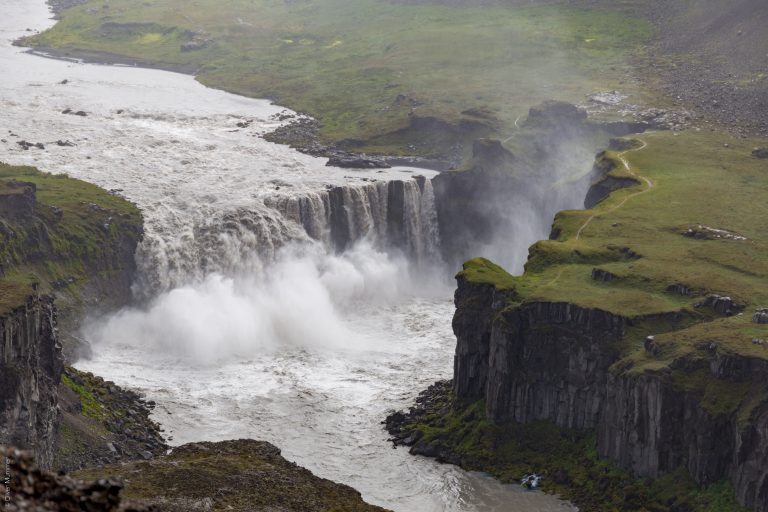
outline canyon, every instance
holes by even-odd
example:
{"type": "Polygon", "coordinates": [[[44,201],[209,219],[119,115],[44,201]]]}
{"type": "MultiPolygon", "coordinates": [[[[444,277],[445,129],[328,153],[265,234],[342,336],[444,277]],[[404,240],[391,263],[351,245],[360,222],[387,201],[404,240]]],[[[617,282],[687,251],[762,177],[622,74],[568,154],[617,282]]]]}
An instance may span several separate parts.
{"type": "MultiPolygon", "coordinates": [[[[128,66],[107,67],[79,62],[74,51],[64,60],[44,59],[3,42],[0,60],[11,72],[1,93],[10,129],[0,145],[0,178],[2,257],[0,441],[34,449],[43,469],[87,469],[77,476],[95,480],[105,471],[129,481],[123,495],[151,504],[161,500],[166,468],[210,458],[242,468],[240,451],[321,494],[339,492],[353,510],[551,511],[574,508],[555,496],[507,485],[536,470],[544,474],[544,488],[587,510],[738,510],[768,511],[768,401],[763,316],[766,289],[764,207],[750,203],[767,185],[752,139],[702,129],[683,111],[606,112],[605,103],[589,99],[585,108],[550,100],[505,123],[503,140],[476,137],[493,131],[412,116],[410,127],[438,138],[452,132],[446,159],[344,156],[365,164],[363,169],[342,168],[315,153],[305,154],[269,140],[312,119],[273,104],[205,88],[188,76],[128,66]],[[452,375],[417,399],[416,407],[387,419],[391,440],[415,453],[498,476],[502,481],[392,449],[379,421],[412,402],[418,390],[452,375]],[[150,466],[158,470],[144,482],[154,490],[144,496],[130,480],[150,466]],[[448,276],[463,264],[452,304],[448,276]],[[460,168],[439,172],[414,166],[437,162],[460,168]]],[[[26,32],[21,27],[47,28],[44,6],[13,1],[2,35],[15,40],[26,32]]],[[[245,507],[256,498],[201,486],[194,503],[174,495],[178,507],[245,507]]],[[[340,141],[343,151],[378,145],[376,134],[364,143],[340,141]]],[[[231,484],[214,465],[208,475],[190,474],[231,484]]],[[[383,148],[412,132],[386,133],[383,148]]],[[[258,483],[270,475],[245,472],[258,483]]],[[[488,117],[477,108],[462,116],[488,117]]]]}

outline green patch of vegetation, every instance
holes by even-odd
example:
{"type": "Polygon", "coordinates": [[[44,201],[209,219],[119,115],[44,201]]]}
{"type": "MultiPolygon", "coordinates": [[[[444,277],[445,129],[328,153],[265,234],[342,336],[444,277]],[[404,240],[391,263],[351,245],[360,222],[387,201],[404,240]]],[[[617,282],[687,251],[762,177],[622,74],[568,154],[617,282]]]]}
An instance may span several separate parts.
{"type": "MultiPolygon", "coordinates": [[[[768,194],[768,175],[762,162],[750,157],[751,149],[762,141],[734,138],[722,133],[699,133],[691,131],[680,134],[665,132],[647,134],[641,137],[649,146],[624,154],[633,173],[652,182],[652,189],[645,185],[616,191],[590,211],[560,211],[555,220],[556,240],[538,242],[531,248],[525,274],[512,280],[523,301],[564,301],[600,309],[630,318],[681,311],[696,312],[701,318],[683,330],[661,336],[659,342],[674,339],[676,344],[690,346],[700,341],[719,342],[718,350],[763,358],[768,357],[768,348],[751,343],[752,338],[768,335],[767,328],[750,323],[751,311],[768,303],[768,262],[764,257],[768,248],[768,204],[757,199],[768,194]],[[745,315],[728,318],[714,318],[707,310],[693,308],[708,293],[726,294],[745,307],[745,315]],[[682,235],[687,229],[701,225],[742,234],[746,239],[699,239],[682,235]],[[617,278],[607,282],[591,278],[594,267],[609,272],[617,278]],[[694,295],[682,295],[669,289],[674,284],[684,284],[694,295]]],[[[499,279],[506,286],[509,278],[499,279]]]]}
{"type": "Polygon", "coordinates": [[[280,104],[312,115],[322,121],[321,136],[325,141],[372,140],[363,149],[386,153],[433,154],[440,141],[425,130],[398,131],[410,126],[412,117],[434,117],[455,124],[466,122],[480,123],[501,134],[513,132],[514,122],[531,105],[550,99],[578,102],[593,91],[619,88],[641,100],[644,94],[633,81],[627,82],[630,55],[652,35],[651,25],[637,15],[632,1],[591,8],[558,1],[539,5],[448,5],[363,0],[351,3],[343,0],[288,2],[270,0],[221,2],[202,0],[192,6],[181,0],[156,0],[149,2],[114,0],[107,5],[93,0],[64,12],[62,20],[49,31],[25,39],[25,44],[81,52],[105,52],[166,66],[197,70],[198,80],[207,85],[250,96],[276,99],[280,104]],[[206,41],[191,51],[184,43],[206,41]]]}
{"type": "Polygon", "coordinates": [[[599,458],[595,449],[595,438],[590,432],[562,429],[549,422],[495,424],[487,420],[484,414],[485,407],[482,401],[451,407],[447,397],[443,403],[405,428],[420,432],[419,444],[432,446],[457,456],[465,469],[485,471],[507,482],[516,483],[525,475],[535,472],[543,475],[542,488],[574,502],[582,509],[594,512],[687,510],[692,512],[747,511],[737,505],[732,487],[726,482],[718,482],[703,489],[699,488],[683,468],[654,480],[634,478],[627,472],[599,458]]]}
{"type": "Polygon", "coordinates": [[[96,420],[101,421],[104,419],[105,411],[99,400],[96,397],[91,390],[87,388],[85,384],[80,384],[76,383],[68,376],[65,373],[62,377],[62,383],[76,393],[80,400],[82,407],[82,414],[87,417],[96,420]]]}
{"type": "Polygon", "coordinates": [[[463,269],[457,276],[465,279],[469,282],[479,284],[491,284],[500,290],[514,290],[516,281],[515,278],[498,265],[484,258],[477,258],[469,260],[463,264],[463,269]]]}
{"type": "Polygon", "coordinates": [[[123,245],[135,245],[141,234],[141,214],[134,205],[91,184],[65,176],[43,173],[34,168],[13,166],[0,163],[0,200],[7,190],[15,196],[14,201],[4,201],[7,211],[0,212],[0,265],[4,274],[0,280],[0,312],[15,308],[31,293],[57,293],[66,295],[76,301],[80,298],[81,287],[101,272],[113,270],[114,261],[121,261],[119,254],[123,245]],[[24,184],[32,184],[36,190],[27,202],[21,200],[25,190],[30,195],[31,187],[24,184]]]}

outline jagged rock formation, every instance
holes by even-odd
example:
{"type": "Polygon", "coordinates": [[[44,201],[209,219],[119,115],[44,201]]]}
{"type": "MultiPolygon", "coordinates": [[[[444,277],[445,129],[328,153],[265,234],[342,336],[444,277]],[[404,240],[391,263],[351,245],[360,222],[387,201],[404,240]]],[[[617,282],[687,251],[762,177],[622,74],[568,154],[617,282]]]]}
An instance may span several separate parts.
{"type": "MultiPolygon", "coordinates": [[[[0,481],[0,490],[4,499],[4,510],[15,512],[38,510],[53,510],[71,512],[85,510],[107,512],[126,509],[119,507],[120,501],[119,494],[122,486],[119,482],[101,479],[97,481],[88,483],[39,469],[36,465],[31,453],[14,448],[0,446],[0,453],[8,465],[4,469],[4,479],[0,481]]],[[[144,507],[131,508],[132,512],[140,512],[146,510],[144,507]]]]}
{"type": "Polygon", "coordinates": [[[61,350],[55,326],[56,313],[52,298],[46,296],[32,295],[23,304],[0,316],[0,442],[35,449],[38,460],[43,467],[52,467],[54,457],[58,412],[57,407],[58,401],[57,388],[63,368],[61,350]]]}
{"type": "MultiPolygon", "coordinates": [[[[621,355],[617,343],[638,320],[567,303],[532,302],[510,307],[515,294],[510,290],[501,292],[491,284],[472,282],[459,275],[454,324],[457,342],[453,390],[457,399],[467,401],[485,400],[487,416],[493,420],[525,423],[546,419],[563,428],[592,429],[596,432],[598,453],[641,476],[655,477],[683,466],[698,483],[704,485],[728,478],[733,483],[739,502],[758,512],[768,511],[768,404],[761,399],[768,373],[768,362],[718,351],[715,346],[710,361],[682,360],[674,363],[672,372],[637,372],[617,364],[621,355]],[[724,407],[718,408],[685,384],[691,379],[707,379],[722,388],[724,407]],[[746,391],[746,399],[728,397],[729,388],[746,391]]],[[[672,323],[682,321],[682,315],[671,315],[665,319],[672,323]]]]}

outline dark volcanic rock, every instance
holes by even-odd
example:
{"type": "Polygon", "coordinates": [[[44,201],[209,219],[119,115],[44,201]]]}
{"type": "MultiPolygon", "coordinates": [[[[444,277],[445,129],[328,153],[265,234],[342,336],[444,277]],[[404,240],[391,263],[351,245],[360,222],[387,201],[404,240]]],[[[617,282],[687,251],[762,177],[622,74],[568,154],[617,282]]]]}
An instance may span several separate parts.
{"type": "Polygon", "coordinates": [[[34,213],[36,202],[36,184],[29,182],[25,182],[13,180],[0,182],[0,217],[5,217],[20,220],[30,218],[34,213]]]}
{"type": "MultiPolygon", "coordinates": [[[[122,484],[114,480],[102,479],[92,482],[86,482],[69,477],[41,470],[36,466],[31,453],[11,447],[0,447],[0,453],[8,465],[4,467],[4,479],[0,480],[0,491],[5,500],[5,510],[12,512],[33,511],[54,511],[69,512],[90,511],[97,512],[123,511],[128,510],[120,506],[120,494],[122,484]]],[[[132,507],[129,509],[136,512],[149,511],[146,507],[132,507]]]]}
{"type": "Polygon", "coordinates": [[[32,295],[23,304],[0,317],[0,444],[11,444],[35,450],[37,459],[44,468],[53,465],[58,414],[57,408],[58,400],[57,388],[63,368],[62,354],[56,331],[56,311],[51,297],[32,295]]]}
{"type": "Polygon", "coordinates": [[[693,290],[688,286],[680,283],[676,283],[671,285],[666,288],[666,291],[680,295],[689,296],[693,295],[693,290]]]}
{"type": "Polygon", "coordinates": [[[58,439],[55,466],[58,470],[71,471],[103,464],[151,458],[164,454],[168,448],[159,426],[149,417],[155,404],[147,402],[137,393],[120,387],[95,375],[67,367],[64,374],[65,378],[59,388],[59,403],[61,411],[61,431],[58,439]],[[87,415],[83,414],[86,402],[89,409],[87,415]]]}
{"type": "Polygon", "coordinates": [[[538,106],[530,108],[528,116],[529,120],[534,120],[546,124],[576,124],[587,120],[587,112],[567,102],[555,101],[547,101],[538,106]]]}
{"type": "MultiPolygon", "coordinates": [[[[527,303],[497,312],[493,305],[494,286],[467,282],[459,276],[454,325],[457,341],[454,382],[455,400],[485,400],[487,417],[499,422],[530,423],[539,420],[548,420],[563,428],[587,429],[596,431],[598,453],[640,476],[656,477],[682,467],[702,486],[727,478],[732,482],[739,502],[755,511],[768,512],[768,437],[761,434],[768,429],[768,407],[764,403],[751,412],[749,424],[741,424],[737,414],[713,413],[695,392],[682,391],[664,372],[635,374],[612,370],[620,355],[616,347],[628,327],[637,320],[624,318],[607,312],[566,303],[527,303]]],[[[751,389],[763,389],[768,376],[768,361],[719,352],[715,346],[708,361],[678,361],[673,368],[684,378],[691,372],[702,372],[714,384],[727,387],[734,382],[750,383],[751,389]]],[[[712,296],[704,300],[704,305],[722,314],[732,314],[742,307],[726,297],[712,296]]],[[[664,351],[652,335],[646,339],[645,349],[654,358],[664,351]]],[[[682,315],[671,315],[663,321],[678,324],[682,315]]]]}
{"type": "Polygon", "coordinates": [[[610,272],[603,269],[593,268],[591,275],[593,280],[604,282],[609,282],[615,280],[616,276],[610,272]]]}
{"type": "Polygon", "coordinates": [[[20,146],[25,150],[29,150],[31,148],[35,148],[43,150],[45,149],[45,146],[41,143],[35,143],[29,142],[25,140],[21,140],[16,143],[20,146]]]}
{"type": "Polygon", "coordinates": [[[759,324],[768,324],[768,308],[763,308],[755,311],[754,315],[752,317],[752,322],[759,324]]]}
{"type": "Polygon", "coordinates": [[[700,308],[709,308],[719,314],[727,316],[732,316],[744,310],[744,305],[739,304],[729,297],[726,297],[714,294],[710,294],[702,301],[696,304],[695,307],[700,308]]]}
{"type": "Polygon", "coordinates": [[[327,166],[346,168],[365,169],[378,168],[390,168],[390,165],[380,158],[369,157],[363,154],[359,154],[336,152],[328,159],[327,166]]]}
{"type": "Polygon", "coordinates": [[[768,159],[768,148],[757,148],[752,151],[752,156],[753,156],[760,159],[768,159]]]}

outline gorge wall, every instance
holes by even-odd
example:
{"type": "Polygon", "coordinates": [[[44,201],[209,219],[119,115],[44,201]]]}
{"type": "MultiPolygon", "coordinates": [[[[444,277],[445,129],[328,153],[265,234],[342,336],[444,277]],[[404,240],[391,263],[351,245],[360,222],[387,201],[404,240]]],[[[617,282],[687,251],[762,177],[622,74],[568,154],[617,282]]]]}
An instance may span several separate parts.
{"type": "Polygon", "coordinates": [[[86,347],[73,336],[59,337],[59,326],[63,326],[67,333],[74,333],[85,310],[115,307],[128,302],[135,265],[133,255],[141,234],[141,218],[135,206],[96,187],[77,180],[42,173],[33,168],[0,165],[0,443],[33,449],[40,465],[49,469],[54,465],[59,435],[59,391],[65,359],[73,360],[86,347]]]}
{"type": "Polygon", "coordinates": [[[54,457],[58,419],[58,395],[57,390],[63,369],[63,361],[55,327],[56,313],[52,298],[47,296],[29,295],[23,304],[0,316],[0,444],[11,444],[34,448],[37,459],[43,467],[51,467],[54,457]]]}
{"type": "Polygon", "coordinates": [[[588,429],[596,431],[598,453],[640,476],[657,477],[682,465],[701,486],[725,479],[732,481],[739,502],[757,512],[768,511],[768,404],[758,398],[768,376],[768,364],[763,360],[713,353],[709,362],[678,361],[673,364],[674,372],[635,372],[616,363],[620,360],[619,341],[639,319],[624,318],[601,310],[580,307],[574,304],[537,302],[514,305],[514,291],[497,289],[494,285],[472,282],[461,276],[455,298],[457,309],[453,324],[458,341],[455,360],[454,393],[459,401],[485,400],[487,416],[497,422],[512,421],[523,423],[546,419],[563,428],[588,429]],[[731,386],[748,387],[747,398],[719,411],[681,383],[695,376],[708,379],[727,390],[731,386]]]}

